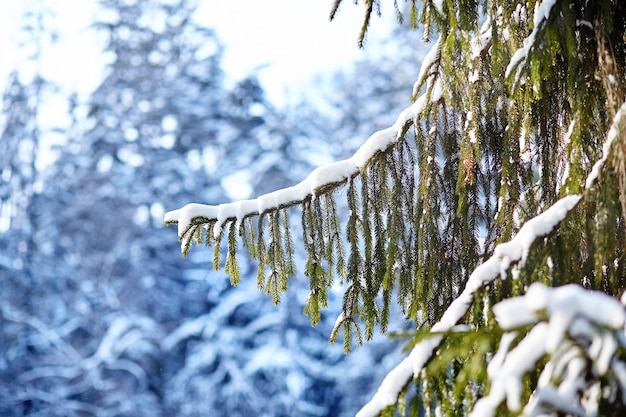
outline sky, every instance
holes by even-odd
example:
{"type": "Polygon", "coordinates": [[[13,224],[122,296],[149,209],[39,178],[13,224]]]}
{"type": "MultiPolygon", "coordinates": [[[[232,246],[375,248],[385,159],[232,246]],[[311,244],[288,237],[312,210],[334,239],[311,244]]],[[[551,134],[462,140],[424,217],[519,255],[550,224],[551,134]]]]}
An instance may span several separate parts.
{"type": "MultiPolygon", "coordinates": [[[[349,67],[350,63],[371,53],[372,48],[358,49],[357,40],[364,9],[347,0],[333,22],[328,21],[332,0],[202,0],[196,17],[202,23],[214,29],[226,48],[223,67],[228,77],[233,81],[256,71],[270,99],[277,104],[288,102],[318,74],[349,67]]],[[[45,42],[42,69],[44,75],[60,84],[69,91],[76,91],[86,95],[97,86],[102,77],[107,57],[102,55],[103,39],[88,28],[98,11],[95,0],[27,0],[22,2],[5,1],[0,8],[0,51],[4,54],[0,64],[0,87],[4,86],[6,75],[17,65],[27,78],[30,70],[24,64],[28,52],[19,46],[25,40],[18,29],[26,23],[22,16],[23,9],[41,2],[52,7],[53,15],[47,17],[46,25],[56,31],[58,38],[56,43],[45,42]]],[[[368,36],[373,41],[386,35],[385,21],[376,18],[368,36]]]]}
{"type": "MultiPolygon", "coordinates": [[[[352,0],[347,0],[333,22],[329,21],[332,0],[232,0],[230,1],[204,1],[198,11],[199,20],[211,27],[215,27],[218,35],[227,46],[224,64],[227,73],[240,78],[256,68],[260,68],[259,77],[269,90],[270,98],[281,101],[293,94],[288,90],[307,84],[314,74],[327,73],[333,70],[349,67],[350,63],[360,58],[364,58],[371,48],[358,49],[357,40],[363,17],[363,8],[354,6],[352,0]]],[[[370,34],[372,40],[385,35],[384,21],[379,21],[370,34]]]]}

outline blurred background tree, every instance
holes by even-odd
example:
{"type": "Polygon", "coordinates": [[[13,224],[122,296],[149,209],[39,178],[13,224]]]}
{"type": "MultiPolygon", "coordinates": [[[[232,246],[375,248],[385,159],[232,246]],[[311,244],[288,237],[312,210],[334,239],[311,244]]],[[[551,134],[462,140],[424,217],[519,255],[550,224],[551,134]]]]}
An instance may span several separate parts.
{"type": "MultiPolygon", "coordinates": [[[[407,103],[414,75],[405,59],[359,62],[346,74],[319,81],[325,92],[281,108],[270,102],[254,73],[227,86],[221,63],[224,47],[214,31],[194,22],[195,3],[185,0],[100,0],[101,18],[92,25],[106,40],[105,55],[110,59],[100,85],[89,94],[62,91],[35,69],[35,77],[13,72],[5,85],[0,130],[0,342],[0,413],[4,416],[39,415],[90,416],[194,416],[198,415],[329,416],[352,415],[370,396],[383,375],[398,359],[398,345],[379,339],[345,357],[341,345],[328,345],[328,337],[341,306],[341,294],[330,294],[330,308],[316,329],[301,312],[308,293],[308,281],[299,273],[280,306],[274,307],[255,285],[256,266],[242,258],[242,285],[233,290],[224,274],[211,271],[212,258],[199,251],[183,261],[178,254],[178,246],[162,223],[164,211],[194,199],[215,203],[276,189],[298,181],[319,163],[353,151],[361,134],[381,127],[381,109],[392,115],[407,103]],[[41,114],[43,109],[65,113],[63,120],[51,125],[41,114]],[[376,97],[377,106],[356,108],[369,97],[376,97]],[[346,130],[353,129],[353,141],[344,141],[346,130]],[[389,91],[383,85],[391,79],[396,87],[389,91]],[[398,78],[397,64],[408,69],[398,78]]],[[[32,48],[32,66],[39,69],[42,39],[54,42],[54,16],[41,1],[25,17],[25,48],[32,48]]]]}

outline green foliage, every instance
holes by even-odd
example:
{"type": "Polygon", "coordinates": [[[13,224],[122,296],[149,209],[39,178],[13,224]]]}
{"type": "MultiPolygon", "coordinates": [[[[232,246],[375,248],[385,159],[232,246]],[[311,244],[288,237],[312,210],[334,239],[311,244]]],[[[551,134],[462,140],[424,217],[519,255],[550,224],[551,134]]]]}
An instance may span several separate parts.
{"type": "Polygon", "coordinates": [[[488,388],[481,381],[487,380],[487,370],[485,366],[489,359],[490,355],[497,347],[495,342],[501,335],[501,331],[497,328],[484,327],[473,331],[464,330],[448,332],[445,335],[444,341],[426,369],[421,373],[416,382],[420,386],[429,388],[430,401],[419,405],[434,415],[437,407],[446,415],[467,415],[471,409],[470,405],[488,388]]]}

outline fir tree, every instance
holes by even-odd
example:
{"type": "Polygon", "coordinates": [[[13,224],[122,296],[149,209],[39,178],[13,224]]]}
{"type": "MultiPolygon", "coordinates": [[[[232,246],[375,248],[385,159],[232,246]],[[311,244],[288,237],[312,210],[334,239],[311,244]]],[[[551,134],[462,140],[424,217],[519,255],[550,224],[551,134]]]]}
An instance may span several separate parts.
{"type": "MultiPolygon", "coordinates": [[[[393,299],[417,326],[410,355],[386,377],[374,398],[359,411],[359,416],[403,414],[484,415],[620,415],[626,407],[625,311],[620,300],[625,281],[626,151],[625,86],[626,76],[626,4],[618,0],[517,2],[445,1],[407,2],[410,24],[422,27],[425,41],[433,44],[419,71],[411,104],[391,127],[374,133],[351,158],[315,169],[303,182],[253,199],[214,206],[192,204],[166,214],[166,224],[177,223],[184,256],[195,242],[214,246],[216,262],[226,247],[225,270],[238,282],[237,254],[240,246],[258,261],[258,285],[278,302],[296,268],[290,218],[298,208],[307,258],[301,267],[310,282],[310,294],[304,309],[315,325],[327,303],[327,291],[338,279],[345,287],[342,313],[338,318],[330,340],[343,331],[345,349],[350,350],[352,340],[370,339],[377,325],[385,332],[393,299]],[[336,199],[341,189],[349,210],[343,231],[336,199]]],[[[382,1],[366,0],[361,44],[373,14],[381,13],[382,1]]],[[[399,20],[408,15],[393,1],[399,20]]],[[[335,0],[331,17],[343,3],[335,0]]]]}

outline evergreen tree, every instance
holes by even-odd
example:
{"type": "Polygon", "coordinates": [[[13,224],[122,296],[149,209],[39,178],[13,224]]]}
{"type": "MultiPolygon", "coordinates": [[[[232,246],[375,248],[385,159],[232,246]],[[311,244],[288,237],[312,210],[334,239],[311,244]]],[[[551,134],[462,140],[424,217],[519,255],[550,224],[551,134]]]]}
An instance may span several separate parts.
{"type": "MultiPolygon", "coordinates": [[[[278,302],[296,268],[289,216],[298,207],[307,259],[302,267],[310,282],[310,293],[304,309],[316,325],[330,289],[337,279],[345,286],[342,311],[330,336],[333,341],[342,329],[346,351],[353,340],[371,339],[376,324],[385,332],[394,297],[405,316],[419,327],[410,343],[412,353],[384,379],[375,397],[359,411],[359,416],[400,413],[486,416],[493,415],[620,415],[626,408],[625,311],[619,300],[625,281],[626,155],[624,87],[626,79],[626,5],[618,0],[579,1],[475,2],[447,1],[408,2],[409,23],[422,27],[425,41],[433,43],[421,66],[413,90],[414,103],[401,113],[393,126],[373,134],[351,158],[320,167],[299,184],[246,200],[214,206],[192,204],[166,214],[165,223],[177,225],[184,256],[193,242],[214,245],[216,261],[220,256],[220,245],[227,247],[225,270],[237,284],[239,244],[258,262],[258,285],[278,302]],[[345,194],[349,211],[343,234],[336,201],[340,191],[345,194]]],[[[383,1],[368,0],[360,39],[362,43],[373,14],[380,12],[383,1]]],[[[393,2],[398,19],[406,19],[397,1],[393,2]]],[[[331,18],[343,2],[336,0],[331,18]]]]}

